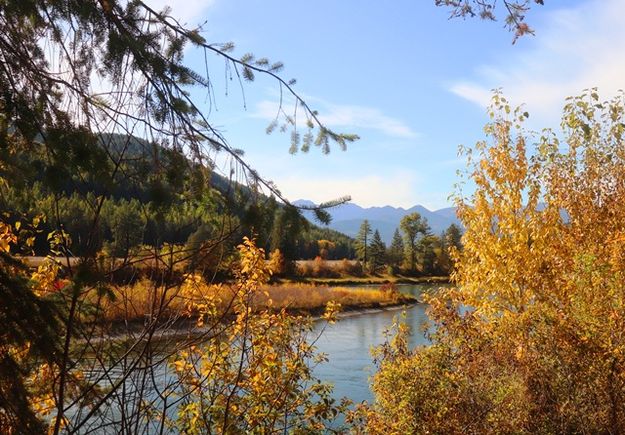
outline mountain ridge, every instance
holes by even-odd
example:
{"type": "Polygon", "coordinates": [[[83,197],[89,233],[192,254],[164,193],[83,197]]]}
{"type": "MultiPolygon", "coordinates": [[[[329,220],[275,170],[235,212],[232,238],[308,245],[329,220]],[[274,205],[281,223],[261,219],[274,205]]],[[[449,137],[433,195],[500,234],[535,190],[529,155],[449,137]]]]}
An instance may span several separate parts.
{"type": "MultiPolygon", "coordinates": [[[[373,230],[378,230],[384,242],[388,245],[391,241],[395,230],[404,216],[416,212],[426,219],[433,234],[440,234],[452,224],[462,227],[455,213],[455,207],[448,207],[432,211],[423,206],[418,204],[406,209],[402,207],[394,207],[389,205],[381,206],[363,207],[351,202],[349,202],[327,210],[333,218],[328,227],[341,232],[351,237],[355,237],[363,220],[368,220],[373,230]]],[[[313,206],[317,204],[309,200],[301,199],[293,202],[294,205],[307,206],[313,206]]],[[[312,212],[304,211],[304,215],[308,220],[313,221],[314,217],[312,212]]]]}

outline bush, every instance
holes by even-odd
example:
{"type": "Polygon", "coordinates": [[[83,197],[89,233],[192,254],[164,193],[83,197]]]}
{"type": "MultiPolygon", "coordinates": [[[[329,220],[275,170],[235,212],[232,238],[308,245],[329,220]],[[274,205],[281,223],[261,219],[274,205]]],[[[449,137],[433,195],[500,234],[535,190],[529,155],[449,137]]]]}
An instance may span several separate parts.
{"type": "Polygon", "coordinates": [[[352,261],[347,259],[343,259],[338,266],[337,271],[342,274],[350,276],[360,277],[364,275],[364,270],[362,264],[358,261],[352,261]]]}
{"type": "Polygon", "coordinates": [[[312,276],[317,277],[334,278],[340,275],[330,266],[326,260],[319,256],[318,256],[313,260],[312,269],[312,276]]]}

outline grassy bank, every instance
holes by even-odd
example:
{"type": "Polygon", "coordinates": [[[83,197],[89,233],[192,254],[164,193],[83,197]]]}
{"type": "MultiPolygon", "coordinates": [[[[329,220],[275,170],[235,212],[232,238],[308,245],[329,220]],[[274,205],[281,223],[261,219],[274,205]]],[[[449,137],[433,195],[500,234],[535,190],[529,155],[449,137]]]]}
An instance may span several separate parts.
{"type": "Polygon", "coordinates": [[[372,273],[368,270],[357,260],[326,260],[319,258],[312,260],[297,260],[296,265],[296,273],[290,276],[284,277],[281,282],[290,283],[297,282],[338,286],[348,285],[397,284],[449,283],[449,276],[416,276],[410,273],[404,273],[397,269],[394,273],[387,273],[385,268],[372,273]]]}
{"type": "MultiPolygon", "coordinates": [[[[102,301],[103,307],[98,321],[106,323],[133,322],[139,321],[154,312],[155,306],[162,307],[161,314],[162,318],[193,318],[195,313],[190,307],[202,303],[214,308],[215,315],[219,316],[227,313],[231,307],[231,303],[237,291],[236,287],[227,285],[208,285],[199,280],[193,281],[179,287],[165,291],[148,280],[141,280],[131,285],[112,288],[113,298],[102,301]]],[[[323,312],[327,303],[332,301],[340,303],[343,311],[384,308],[416,303],[418,299],[413,296],[403,294],[390,285],[379,288],[363,288],[335,287],[306,283],[281,283],[265,286],[253,294],[251,302],[252,309],[259,311],[265,309],[279,310],[284,309],[295,314],[319,314],[323,312]]]]}
{"type": "Polygon", "coordinates": [[[284,284],[303,283],[317,285],[337,286],[358,285],[372,285],[395,284],[413,284],[436,283],[449,283],[449,276],[433,276],[413,277],[398,275],[367,275],[365,276],[350,276],[332,277],[328,278],[324,277],[300,277],[286,278],[279,281],[284,284]]]}
{"type": "Polygon", "coordinates": [[[340,287],[331,287],[327,285],[315,285],[308,283],[284,283],[266,287],[269,297],[264,297],[264,300],[259,300],[261,306],[265,306],[268,299],[272,299],[274,307],[283,308],[296,312],[305,312],[314,314],[322,311],[328,302],[332,301],[340,303],[343,311],[362,309],[381,308],[393,306],[416,303],[418,298],[404,294],[394,289],[384,287],[375,289],[340,287]]]}

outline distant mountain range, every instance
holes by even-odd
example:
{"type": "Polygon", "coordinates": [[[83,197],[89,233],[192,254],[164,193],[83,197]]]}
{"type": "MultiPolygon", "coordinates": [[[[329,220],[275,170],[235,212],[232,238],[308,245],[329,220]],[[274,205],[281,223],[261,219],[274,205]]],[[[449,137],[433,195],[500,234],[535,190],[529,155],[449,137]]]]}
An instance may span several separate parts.
{"type": "MultiPolygon", "coordinates": [[[[373,230],[377,229],[385,243],[390,244],[394,231],[398,227],[403,216],[416,212],[426,219],[433,234],[440,234],[452,224],[461,225],[456,215],[456,209],[452,207],[431,211],[421,205],[417,205],[407,209],[388,206],[364,208],[353,203],[347,203],[328,210],[333,219],[328,227],[352,237],[356,236],[363,220],[367,219],[373,230]]],[[[308,200],[298,200],[293,203],[299,205],[314,206],[315,204],[308,200]]],[[[311,212],[305,211],[304,215],[307,219],[318,224],[311,212]]]]}

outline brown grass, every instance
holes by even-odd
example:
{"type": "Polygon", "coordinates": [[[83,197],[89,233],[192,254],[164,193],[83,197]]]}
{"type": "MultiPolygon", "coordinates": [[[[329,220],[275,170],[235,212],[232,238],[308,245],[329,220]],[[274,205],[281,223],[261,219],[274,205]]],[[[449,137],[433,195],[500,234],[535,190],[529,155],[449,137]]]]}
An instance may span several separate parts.
{"type": "MultiPolygon", "coordinates": [[[[208,285],[199,280],[183,286],[165,290],[145,278],[132,285],[112,288],[113,300],[106,299],[101,302],[103,307],[99,320],[104,322],[137,321],[152,316],[159,311],[164,318],[175,316],[195,316],[194,310],[189,306],[199,303],[215,304],[218,313],[224,313],[228,310],[237,289],[228,285],[208,285]]],[[[267,285],[255,293],[251,303],[254,310],[271,309],[285,309],[295,312],[317,313],[323,310],[329,301],[339,302],[344,309],[375,308],[417,302],[414,297],[402,294],[393,288],[379,289],[319,286],[309,284],[296,283],[290,284],[267,285]]],[[[98,299],[94,294],[90,299],[95,303],[98,299]]]]}
{"type": "Polygon", "coordinates": [[[286,308],[296,310],[313,311],[323,308],[330,301],[338,302],[345,308],[385,306],[410,302],[410,297],[394,291],[385,291],[378,289],[340,287],[318,286],[307,284],[284,284],[266,287],[270,297],[260,296],[258,302],[258,306],[267,306],[267,299],[271,299],[275,308],[286,308]]]}

